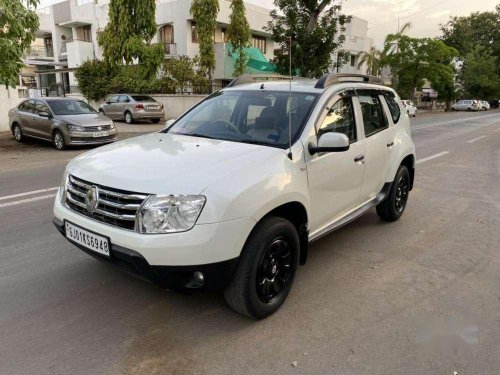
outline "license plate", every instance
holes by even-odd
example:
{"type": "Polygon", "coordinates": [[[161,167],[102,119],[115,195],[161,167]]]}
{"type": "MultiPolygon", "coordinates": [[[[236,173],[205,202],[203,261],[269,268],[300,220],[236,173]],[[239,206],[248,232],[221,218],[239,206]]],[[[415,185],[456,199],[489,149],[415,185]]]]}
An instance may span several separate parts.
{"type": "Polygon", "coordinates": [[[159,106],[155,105],[151,105],[147,107],[149,110],[158,110],[159,108],[159,106]]]}
{"type": "Polygon", "coordinates": [[[65,230],[66,238],[74,242],[83,246],[88,249],[98,253],[105,256],[110,257],[110,244],[108,238],[94,233],[73,224],[69,222],[65,221],[65,230]]]}
{"type": "Polygon", "coordinates": [[[107,131],[101,131],[99,132],[94,132],[93,135],[94,138],[100,137],[104,137],[109,135],[109,132],[107,131]]]}

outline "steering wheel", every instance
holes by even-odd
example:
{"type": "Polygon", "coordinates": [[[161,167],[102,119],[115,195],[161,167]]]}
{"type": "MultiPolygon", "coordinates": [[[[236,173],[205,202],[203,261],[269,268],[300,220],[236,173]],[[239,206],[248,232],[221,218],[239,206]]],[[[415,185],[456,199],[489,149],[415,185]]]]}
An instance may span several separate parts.
{"type": "Polygon", "coordinates": [[[237,133],[241,133],[239,129],[236,126],[229,122],[224,120],[218,120],[213,123],[215,124],[219,123],[224,125],[227,129],[237,133]]]}

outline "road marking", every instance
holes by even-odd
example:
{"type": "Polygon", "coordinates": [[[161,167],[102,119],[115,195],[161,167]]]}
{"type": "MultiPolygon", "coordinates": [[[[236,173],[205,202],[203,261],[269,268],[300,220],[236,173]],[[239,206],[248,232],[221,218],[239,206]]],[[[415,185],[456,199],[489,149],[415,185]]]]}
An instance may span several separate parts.
{"type": "Polygon", "coordinates": [[[22,193],[17,194],[13,195],[0,197],[0,201],[2,200],[6,200],[20,197],[42,193],[52,191],[59,189],[59,187],[52,187],[50,188],[49,188],[38,190],[22,193]]]}
{"type": "Polygon", "coordinates": [[[485,136],[484,135],[467,141],[465,142],[469,143],[473,143],[481,139],[487,137],[485,136]]]}
{"type": "Polygon", "coordinates": [[[51,194],[49,195],[39,196],[37,197],[25,199],[17,201],[10,202],[6,203],[0,204],[0,208],[5,207],[13,206],[25,203],[42,200],[55,197],[57,195],[55,194],[51,194]]]}
{"type": "Polygon", "coordinates": [[[417,164],[423,163],[427,161],[432,160],[445,155],[449,153],[449,151],[445,151],[426,157],[422,159],[417,160],[416,163],[417,164]]]}
{"type": "MultiPolygon", "coordinates": [[[[434,123],[430,123],[418,125],[411,127],[411,130],[417,130],[429,128],[437,126],[445,125],[464,122],[486,118],[493,117],[498,115],[498,113],[494,113],[496,114],[485,115],[472,117],[468,117],[461,119],[457,119],[438,122],[434,123]]],[[[483,125],[487,125],[485,124],[480,124],[483,125]]]]}

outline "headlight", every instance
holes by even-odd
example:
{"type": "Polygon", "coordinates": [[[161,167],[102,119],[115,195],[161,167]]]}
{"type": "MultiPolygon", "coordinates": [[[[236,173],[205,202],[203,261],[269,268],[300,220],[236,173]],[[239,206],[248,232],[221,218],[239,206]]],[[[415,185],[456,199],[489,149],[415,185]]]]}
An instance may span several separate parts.
{"type": "Polygon", "coordinates": [[[77,125],[67,124],[68,130],[71,131],[75,131],[82,132],[86,131],[85,127],[77,125]]]}
{"type": "Polygon", "coordinates": [[[114,123],[111,123],[110,125],[110,129],[114,129],[115,127],[114,123]]]}
{"type": "Polygon", "coordinates": [[[62,178],[59,193],[60,191],[60,203],[64,205],[66,201],[66,195],[67,187],[69,179],[69,175],[68,171],[65,171],[62,178]]]}
{"type": "Polygon", "coordinates": [[[189,195],[184,196],[150,196],[143,205],[138,213],[138,229],[140,233],[147,233],[152,234],[182,232],[187,231],[193,228],[201,212],[206,201],[205,196],[189,195]]]}

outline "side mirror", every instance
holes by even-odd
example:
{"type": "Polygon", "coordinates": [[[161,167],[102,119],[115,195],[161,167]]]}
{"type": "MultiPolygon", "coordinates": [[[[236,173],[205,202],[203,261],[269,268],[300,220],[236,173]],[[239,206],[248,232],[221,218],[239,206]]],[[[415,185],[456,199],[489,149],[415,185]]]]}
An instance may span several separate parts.
{"type": "Polygon", "coordinates": [[[167,120],[165,123],[165,127],[164,130],[167,130],[168,129],[175,123],[176,119],[169,119],[171,120],[167,120]]]}
{"type": "Polygon", "coordinates": [[[104,103],[108,105],[112,103],[108,100],[104,103]]]}
{"type": "Polygon", "coordinates": [[[341,152],[346,151],[350,148],[349,138],[345,134],[336,132],[328,132],[320,136],[317,147],[310,143],[308,147],[309,151],[311,155],[322,152],[341,152]]]}
{"type": "Polygon", "coordinates": [[[38,114],[40,117],[49,118],[51,117],[50,113],[45,111],[42,111],[38,112],[38,114]]]}

